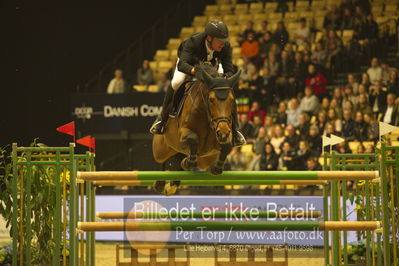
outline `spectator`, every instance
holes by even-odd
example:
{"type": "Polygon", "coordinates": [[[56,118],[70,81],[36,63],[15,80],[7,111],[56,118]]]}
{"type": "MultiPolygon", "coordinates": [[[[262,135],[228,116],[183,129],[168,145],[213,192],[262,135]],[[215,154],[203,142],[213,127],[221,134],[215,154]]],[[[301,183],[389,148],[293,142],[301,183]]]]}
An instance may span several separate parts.
{"type": "Polygon", "coordinates": [[[321,171],[322,169],[321,165],[319,164],[318,159],[317,157],[312,157],[307,160],[307,171],[321,171]]]}
{"type": "Polygon", "coordinates": [[[334,109],[336,112],[338,118],[341,119],[342,119],[343,115],[342,105],[339,105],[336,99],[334,98],[333,98],[330,103],[330,108],[334,109]]]}
{"type": "Polygon", "coordinates": [[[267,116],[265,120],[264,126],[266,133],[267,139],[269,142],[273,134],[274,128],[274,126],[273,117],[269,116],[267,116]]]}
{"type": "Polygon", "coordinates": [[[356,112],[355,116],[354,131],[354,140],[357,141],[364,142],[362,141],[367,141],[368,138],[367,133],[367,124],[363,119],[363,114],[360,112],[356,112]]]}
{"type": "Polygon", "coordinates": [[[269,29],[268,31],[269,24],[267,20],[265,20],[261,22],[260,30],[256,33],[256,38],[259,40],[264,37],[265,33],[270,33],[269,29]]]}
{"type": "Polygon", "coordinates": [[[367,99],[367,96],[364,94],[360,94],[358,97],[358,101],[355,108],[356,112],[361,112],[363,114],[367,113],[370,114],[372,113],[372,111],[367,99]]]}
{"type": "Polygon", "coordinates": [[[286,134],[285,141],[289,142],[291,147],[295,150],[298,148],[299,140],[300,142],[300,137],[296,132],[296,131],[295,127],[291,125],[287,125],[286,128],[287,136],[286,134]]]}
{"type": "Polygon", "coordinates": [[[126,84],[123,78],[123,71],[119,69],[116,69],[114,73],[114,77],[109,83],[109,84],[107,88],[107,93],[110,94],[118,94],[125,93],[126,88],[126,84]]]}
{"type": "Polygon", "coordinates": [[[252,104],[251,108],[248,114],[248,119],[252,121],[254,121],[254,117],[257,116],[259,116],[261,120],[261,125],[263,125],[265,120],[266,114],[266,112],[260,108],[260,105],[258,101],[253,101],[252,104]]]}
{"type": "Polygon", "coordinates": [[[317,126],[318,130],[319,133],[320,131],[320,134],[323,134],[327,121],[327,116],[325,112],[321,111],[319,112],[318,112],[315,125],[317,126]]]}
{"type": "Polygon", "coordinates": [[[344,10],[343,8],[343,15],[341,20],[340,29],[341,30],[352,30],[354,27],[354,19],[352,15],[351,11],[349,8],[345,8],[344,10]]]}
{"type": "Polygon", "coordinates": [[[137,81],[139,85],[149,85],[153,83],[154,82],[153,77],[153,72],[151,68],[150,67],[149,62],[148,60],[144,60],[142,64],[142,67],[137,70],[137,81]]]}
{"type": "Polygon", "coordinates": [[[248,33],[247,37],[241,46],[241,56],[244,56],[248,58],[251,62],[256,64],[257,62],[257,57],[259,53],[259,43],[255,38],[255,37],[254,33],[250,32],[251,33],[248,33]]]}
{"type": "Polygon", "coordinates": [[[296,89],[290,93],[288,93],[288,98],[297,97],[298,92],[299,88],[302,90],[307,74],[307,67],[303,60],[303,54],[300,52],[296,52],[294,58],[294,62],[292,72],[292,77],[294,78],[293,83],[294,81],[295,85],[291,87],[296,89]]]}
{"type": "Polygon", "coordinates": [[[386,100],[387,104],[385,108],[382,111],[380,117],[381,115],[381,121],[392,125],[398,125],[398,106],[399,105],[395,104],[395,95],[390,93],[387,96],[386,100]]]}
{"type": "Polygon", "coordinates": [[[338,104],[342,106],[343,104],[343,95],[342,91],[339,87],[335,87],[337,88],[334,88],[333,94],[333,98],[332,99],[336,100],[338,104]]]}
{"type": "Polygon", "coordinates": [[[343,120],[342,125],[343,123],[342,130],[342,135],[346,140],[351,141],[354,139],[354,129],[355,123],[353,119],[352,118],[352,111],[347,109],[344,109],[343,114],[343,120]]]}
{"type": "Polygon", "coordinates": [[[301,111],[305,112],[310,116],[314,115],[318,109],[319,107],[319,102],[318,98],[314,95],[313,94],[313,90],[311,87],[307,86],[306,85],[304,92],[305,96],[302,99],[300,103],[300,107],[301,111]]]}
{"type": "Polygon", "coordinates": [[[323,28],[327,29],[338,30],[341,24],[341,17],[340,12],[337,6],[335,4],[333,5],[332,5],[331,9],[326,15],[324,19],[323,26],[323,28]]]}
{"type": "Polygon", "coordinates": [[[305,80],[305,85],[308,86],[312,87],[313,91],[314,94],[320,98],[321,98],[325,95],[326,91],[326,89],[325,85],[327,84],[327,80],[323,74],[317,71],[316,70],[315,66],[311,63],[308,67],[308,76],[305,80]]]}
{"type": "Polygon", "coordinates": [[[273,145],[272,145],[269,143],[267,143],[264,148],[264,152],[260,160],[260,170],[270,171],[274,171],[277,170],[278,164],[278,156],[275,151],[273,145]]]}
{"type": "Polygon", "coordinates": [[[353,103],[349,100],[344,100],[343,105],[343,110],[348,109],[346,110],[350,110],[352,112],[354,111],[354,107],[353,103]]]}
{"type": "Polygon", "coordinates": [[[389,80],[388,79],[386,86],[387,84],[387,89],[389,93],[393,93],[397,98],[399,95],[399,83],[398,72],[394,70],[393,69],[390,73],[389,80]]]}
{"type": "Polygon", "coordinates": [[[375,120],[371,114],[366,113],[364,114],[363,115],[364,121],[366,122],[367,126],[367,139],[370,141],[376,141],[378,140],[379,132],[379,126],[377,121],[375,121],[375,120]]]}
{"type": "Polygon", "coordinates": [[[249,139],[254,138],[254,128],[253,124],[249,121],[247,113],[242,113],[239,118],[239,126],[240,130],[246,139],[249,139]]]}
{"type": "Polygon", "coordinates": [[[275,77],[278,75],[279,67],[280,66],[278,61],[277,60],[276,55],[273,53],[269,53],[267,60],[265,60],[264,65],[263,67],[268,69],[271,76],[275,77]]]}
{"type": "Polygon", "coordinates": [[[307,25],[306,18],[301,18],[300,21],[300,27],[295,31],[294,36],[295,41],[296,39],[296,44],[299,46],[303,44],[304,42],[308,42],[310,37],[310,29],[307,25]]]}
{"type": "Polygon", "coordinates": [[[250,72],[249,73],[249,68],[253,65],[249,60],[247,57],[242,57],[243,61],[243,65],[238,69],[241,71],[240,80],[249,80],[250,72]]]}
{"type": "Polygon", "coordinates": [[[349,73],[347,76],[347,84],[352,86],[353,92],[356,95],[358,95],[358,90],[359,84],[356,80],[355,75],[354,73],[349,73]]]}
{"type": "Polygon", "coordinates": [[[324,97],[321,102],[321,105],[318,107],[320,107],[318,111],[322,111],[326,113],[327,113],[330,108],[330,101],[328,97],[324,97]]]}
{"type": "Polygon", "coordinates": [[[299,121],[298,120],[299,116],[302,112],[299,106],[299,103],[297,98],[292,98],[289,103],[288,109],[287,112],[287,125],[292,125],[295,127],[297,127],[299,125],[299,121]]]}
{"type": "Polygon", "coordinates": [[[289,42],[287,42],[284,47],[283,51],[286,51],[290,60],[294,60],[295,51],[294,50],[293,44],[289,42]]]}
{"type": "Polygon", "coordinates": [[[274,53],[278,58],[279,56],[280,58],[281,50],[280,46],[276,43],[273,42],[271,45],[269,53],[274,53]]]}
{"type": "Polygon", "coordinates": [[[336,131],[336,130],[333,124],[329,122],[326,124],[325,131],[325,135],[329,137],[333,134],[334,135],[340,135],[340,133],[336,131]]]}
{"type": "Polygon", "coordinates": [[[241,147],[233,147],[231,152],[230,153],[227,157],[227,163],[229,164],[232,171],[242,171],[246,170],[246,167],[247,159],[244,153],[241,152],[241,147]]]}
{"type": "Polygon", "coordinates": [[[282,151],[279,157],[279,164],[278,169],[280,170],[289,171],[296,170],[297,166],[297,157],[295,152],[288,141],[284,141],[282,145],[282,151]]]}
{"type": "Polygon", "coordinates": [[[369,96],[368,91],[368,87],[366,90],[366,86],[363,84],[359,84],[358,91],[358,93],[359,95],[364,94],[366,97],[368,101],[369,96]]]}
{"type": "Polygon", "coordinates": [[[312,155],[311,151],[310,151],[308,142],[305,140],[301,140],[299,143],[299,148],[297,152],[298,164],[297,170],[306,170],[306,163],[307,161],[312,155]]]}
{"type": "Polygon", "coordinates": [[[280,68],[280,72],[278,77],[276,81],[276,91],[277,101],[280,101],[286,98],[286,90],[288,89],[289,85],[289,80],[292,75],[292,71],[293,63],[289,58],[288,54],[286,51],[282,51],[281,54],[280,68]]]}
{"type": "Polygon", "coordinates": [[[378,58],[374,57],[371,61],[371,66],[367,71],[368,76],[369,75],[370,81],[373,85],[374,84],[378,81],[381,81],[382,77],[382,68],[380,67],[378,58]]]}
{"type": "Polygon", "coordinates": [[[313,52],[311,56],[311,62],[320,67],[325,67],[326,64],[327,52],[324,48],[321,42],[316,42],[315,46],[315,50],[313,52]]]}
{"type": "Polygon", "coordinates": [[[342,130],[342,120],[338,118],[337,114],[335,110],[336,109],[330,108],[327,113],[327,122],[331,124],[333,127],[335,132],[341,132],[342,130]]]}
{"type": "Polygon", "coordinates": [[[388,80],[390,79],[390,75],[391,69],[387,63],[383,63],[382,61],[381,65],[382,73],[381,77],[382,75],[381,81],[383,84],[387,84],[388,80]]]}
{"type": "Polygon", "coordinates": [[[369,100],[372,107],[372,111],[376,116],[383,111],[386,106],[386,102],[387,96],[386,98],[386,93],[381,86],[381,82],[377,80],[376,84],[369,87],[369,100]]]}
{"type": "Polygon", "coordinates": [[[362,73],[360,85],[366,86],[365,87],[367,90],[368,91],[370,86],[372,85],[370,81],[370,78],[368,73],[362,73]]]}
{"type": "Polygon", "coordinates": [[[321,153],[322,141],[320,133],[319,135],[319,130],[317,126],[316,125],[312,125],[309,129],[309,132],[307,140],[309,144],[309,147],[311,151],[315,156],[319,156],[321,153]]]}
{"type": "Polygon", "coordinates": [[[374,19],[373,20],[373,15],[374,14],[371,13],[367,14],[366,19],[364,23],[367,30],[365,32],[366,36],[365,50],[366,48],[366,54],[369,58],[372,56],[376,56],[377,52],[377,43],[379,30],[378,25],[374,19]]]}
{"type": "Polygon", "coordinates": [[[267,31],[268,32],[265,32],[259,42],[259,53],[261,60],[265,61],[265,60],[269,54],[273,41],[271,32],[267,31]]]}
{"type": "Polygon", "coordinates": [[[274,87],[275,85],[274,78],[267,67],[262,68],[262,76],[263,83],[260,89],[259,101],[261,102],[261,108],[267,111],[270,106],[272,105],[273,101],[274,87]]]}
{"type": "Polygon", "coordinates": [[[339,69],[341,62],[340,58],[343,47],[343,43],[341,39],[338,36],[335,30],[328,30],[328,36],[326,40],[326,44],[325,44],[327,52],[327,56],[326,60],[327,64],[327,68],[332,69],[339,69]]]}
{"type": "Polygon", "coordinates": [[[309,133],[309,129],[310,125],[309,120],[309,116],[305,113],[301,113],[299,116],[298,121],[299,119],[299,124],[297,128],[299,132],[299,134],[302,139],[306,139],[309,133]]]}
{"type": "Polygon", "coordinates": [[[283,21],[279,21],[277,25],[277,28],[273,35],[273,39],[275,43],[279,44],[281,50],[282,49],[283,49],[288,41],[289,41],[289,34],[285,27],[284,23],[283,21]]]}
{"type": "Polygon", "coordinates": [[[352,104],[356,104],[357,102],[357,97],[354,95],[352,86],[350,84],[346,84],[343,90],[344,93],[343,98],[343,100],[344,102],[350,100],[352,104]]]}
{"type": "MultiPolygon", "coordinates": [[[[254,138],[257,138],[258,135],[260,130],[264,127],[263,126],[262,120],[260,115],[255,115],[253,118],[253,122],[254,130],[253,134],[254,138]]],[[[248,139],[247,142],[250,143],[255,143],[253,142],[257,139],[251,139],[253,140],[248,139]]],[[[263,147],[262,148],[263,150],[263,147]]]]}
{"type": "Polygon", "coordinates": [[[264,151],[264,148],[266,144],[266,132],[264,128],[260,127],[257,135],[256,138],[253,143],[253,152],[251,161],[249,165],[249,170],[259,171],[260,170],[259,165],[260,160],[262,155],[264,151]]]}
{"type": "Polygon", "coordinates": [[[282,126],[278,124],[274,126],[274,132],[270,141],[270,142],[273,146],[277,154],[280,154],[280,147],[283,142],[284,142],[285,138],[282,126]]]}
{"type": "Polygon", "coordinates": [[[170,86],[171,82],[168,78],[167,73],[161,73],[160,78],[157,85],[158,85],[158,92],[166,92],[167,88],[170,86]]]}
{"type": "Polygon", "coordinates": [[[248,21],[247,24],[246,28],[240,37],[239,35],[237,39],[237,40],[240,44],[241,45],[244,41],[248,39],[249,34],[253,34],[255,37],[256,33],[254,29],[254,25],[253,21],[248,21]]]}
{"type": "Polygon", "coordinates": [[[259,75],[259,71],[257,70],[256,66],[252,64],[248,68],[249,72],[249,76],[247,82],[248,90],[249,88],[248,94],[251,99],[254,99],[259,97],[261,86],[262,88],[263,82],[263,78],[259,75]]]}
{"type": "Polygon", "coordinates": [[[277,111],[277,113],[275,115],[275,124],[279,124],[285,126],[287,122],[287,104],[283,101],[282,100],[279,104],[277,111]]]}

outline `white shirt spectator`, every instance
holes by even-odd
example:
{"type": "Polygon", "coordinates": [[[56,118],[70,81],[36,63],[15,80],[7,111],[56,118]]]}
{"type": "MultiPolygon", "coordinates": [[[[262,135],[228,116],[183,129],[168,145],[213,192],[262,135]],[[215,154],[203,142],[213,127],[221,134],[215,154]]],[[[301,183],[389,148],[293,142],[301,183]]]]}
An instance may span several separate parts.
{"type": "Polygon", "coordinates": [[[319,101],[317,97],[318,96],[312,95],[310,97],[304,96],[301,100],[300,104],[299,109],[304,112],[315,113],[319,106],[319,101]]]}
{"type": "Polygon", "coordinates": [[[393,110],[393,106],[388,106],[383,119],[383,122],[390,124],[391,123],[391,119],[393,110]]]}
{"type": "Polygon", "coordinates": [[[309,27],[303,27],[305,28],[300,27],[295,31],[294,36],[295,36],[297,45],[301,45],[304,41],[308,41],[310,36],[310,31],[309,27]],[[298,38],[299,37],[301,38],[298,38]]]}
{"type": "Polygon", "coordinates": [[[380,81],[382,78],[382,68],[378,66],[376,67],[370,67],[367,71],[368,76],[369,74],[370,81],[371,83],[375,83],[376,81],[380,81]]]}
{"type": "Polygon", "coordinates": [[[117,94],[124,93],[125,91],[125,82],[123,79],[119,79],[115,78],[111,80],[108,86],[107,91],[108,94],[117,94]]]}

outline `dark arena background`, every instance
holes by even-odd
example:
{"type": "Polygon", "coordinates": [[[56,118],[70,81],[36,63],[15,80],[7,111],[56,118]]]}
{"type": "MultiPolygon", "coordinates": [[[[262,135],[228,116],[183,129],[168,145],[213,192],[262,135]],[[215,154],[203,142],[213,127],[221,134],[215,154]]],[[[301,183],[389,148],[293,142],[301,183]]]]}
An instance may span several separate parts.
{"type": "MultiPolygon", "coordinates": [[[[0,136],[0,265],[88,265],[173,265],[265,265],[284,266],[399,265],[399,44],[399,0],[133,0],[128,3],[68,3],[24,1],[3,12],[15,15],[5,26],[13,38],[2,37],[3,43],[13,45],[12,49],[4,49],[6,59],[1,63],[15,73],[3,72],[1,97],[0,136]],[[247,144],[227,150],[225,163],[220,157],[204,172],[196,163],[198,154],[179,154],[160,165],[154,159],[150,127],[161,112],[163,100],[177,73],[178,50],[182,42],[205,30],[211,21],[222,21],[228,28],[228,40],[207,34],[199,49],[213,63],[217,56],[215,45],[222,42],[234,72],[242,71],[238,80],[222,92],[210,87],[205,74],[200,81],[211,89],[206,100],[208,123],[213,127],[212,100],[221,100],[223,92],[233,93],[237,110],[237,128],[246,139],[247,144]],[[260,210],[255,219],[226,220],[231,213],[249,214],[245,206],[260,210]],[[161,213],[160,207],[176,209],[177,221],[161,213]],[[197,218],[207,227],[205,238],[194,222],[197,218]],[[203,211],[212,207],[213,220],[205,220],[203,211]],[[199,211],[188,212],[189,206],[199,206],[199,211]],[[185,221],[183,208],[189,214],[190,222],[185,221]],[[304,215],[300,220],[294,217],[299,211],[304,215]],[[149,221],[153,214],[158,222],[149,221]]],[[[215,150],[225,147],[219,137],[215,137],[215,150]]],[[[232,120],[230,111],[228,116],[218,115],[228,123],[232,120]]],[[[219,136],[218,127],[207,130],[219,136]]],[[[194,150],[192,144],[190,139],[184,143],[194,150]]]]}

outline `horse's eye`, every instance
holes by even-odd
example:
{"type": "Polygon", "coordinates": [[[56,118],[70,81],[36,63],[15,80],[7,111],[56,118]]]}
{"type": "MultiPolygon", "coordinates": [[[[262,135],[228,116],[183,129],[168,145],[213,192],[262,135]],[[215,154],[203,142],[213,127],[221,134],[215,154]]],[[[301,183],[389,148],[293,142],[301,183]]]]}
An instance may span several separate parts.
{"type": "Polygon", "coordinates": [[[214,98],[209,98],[209,100],[212,104],[214,102],[214,98]]]}

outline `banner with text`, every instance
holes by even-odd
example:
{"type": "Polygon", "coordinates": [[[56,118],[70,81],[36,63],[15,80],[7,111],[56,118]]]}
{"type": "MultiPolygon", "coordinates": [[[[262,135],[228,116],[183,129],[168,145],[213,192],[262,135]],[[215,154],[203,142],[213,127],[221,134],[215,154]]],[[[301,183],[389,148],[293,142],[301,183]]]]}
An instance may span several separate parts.
{"type": "Polygon", "coordinates": [[[76,122],[76,128],[84,134],[101,133],[118,133],[125,130],[131,133],[146,133],[151,125],[155,118],[161,111],[164,94],[158,93],[138,93],[134,94],[76,94],[71,97],[71,105],[72,117],[76,122]]]}

